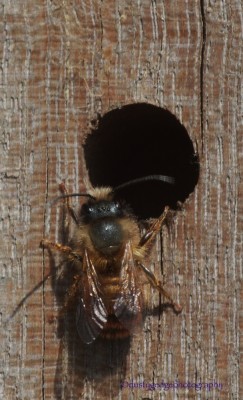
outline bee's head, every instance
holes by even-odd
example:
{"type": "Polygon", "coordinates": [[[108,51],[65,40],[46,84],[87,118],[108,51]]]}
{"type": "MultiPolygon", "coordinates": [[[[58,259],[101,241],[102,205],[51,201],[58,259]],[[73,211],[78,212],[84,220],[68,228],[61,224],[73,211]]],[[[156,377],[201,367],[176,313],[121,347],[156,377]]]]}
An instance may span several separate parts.
{"type": "Polygon", "coordinates": [[[91,200],[84,204],[81,209],[80,216],[82,223],[88,224],[90,237],[95,249],[106,255],[112,255],[119,250],[123,243],[124,235],[120,219],[126,215],[126,212],[119,202],[110,200],[105,200],[93,201],[91,200]]]}

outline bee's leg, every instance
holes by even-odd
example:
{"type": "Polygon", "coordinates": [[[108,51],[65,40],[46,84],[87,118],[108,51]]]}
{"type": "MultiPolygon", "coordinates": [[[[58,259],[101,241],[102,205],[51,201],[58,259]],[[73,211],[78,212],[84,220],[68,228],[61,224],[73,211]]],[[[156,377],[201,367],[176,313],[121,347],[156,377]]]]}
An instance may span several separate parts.
{"type": "Polygon", "coordinates": [[[70,260],[74,261],[78,261],[82,262],[82,256],[78,253],[74,251],[73,250],[71,247],[60,244],[61,243],[52,242],[46,239],[42,239],[41,243],[41,247],[46,248],[52,250],[58,251],[64,253],[70,260]]]}
{"type": "MultiPolygon", "coordinates": [[[[58,251],[66,255],[70,261],[82,262],[82,256],[74,251],[71,247],[60,244],[61,243],[52,242],[44,238],[41,242],[41,246],[50,250],[58,251]]],[[[66,313],[71,308],[74,306],[76,297],[76,293],[78,289],[79,281],[79,275],[75,275],[74,277],[74,281],[69,288],[65,296],[64,304],[62,308],[60,316],[63,317],[66,313]]]]}
{"type": "MultiPolygon", "coordinates": [[[[65,201],[67,208],[69,214],[76,224],[78,224],[78,220],[77,215],[74,210],[70,204],[70,199],[68,196],[65,200],[65,201]]],[[[67,195],[69,194],[67,189],[66,188],[65,184],[62,182],[59,186],[60,191],[64,194],[67,195]]]]}
{"type": "Polygon", "coordinates": [[[140,263],[138,263],[138,265],[142,271],[143,271],[152,287],[153,287],[158,290],[161,294],[167,298],[173,306],[175,311],[177,312],[181,312],[182,308],[178,303],[174,302],[174,301],[167,291],[163,288],[161,281],[157,279],[153,273],[142,264],[140,263]]]}
{"type": "MultiPolygon", "coordinates": [[[[168,205],[164,210],[163,214],[157,219],[145,233],[140,240],[138,247],[147,249],[148,248],[158,232],[160,231],[162,225],[165,220],[169,210],[169,209],[168,205]]],[[[173,306],[176,312],[181,312],[182,308],[179,304],[175,303],[172,298],[169,294],[163,287],[161,281],[156,278],[155,275],[142,264],[138,262],[138,264],[140,268],[145,274],[148,280],[152,287],[156,288],[159,292],[169,300],[173,306]]]]}
{"type": "Polygon", "coordinates": [[[167,214],[169,210],[169,206],[165,207],[163,214],[153,223],[141,238],[139,243],[138,246],[138,247],[143,248],[148,248],[152,241],[160,230],[162,225],[166,218],[167,214]]]}

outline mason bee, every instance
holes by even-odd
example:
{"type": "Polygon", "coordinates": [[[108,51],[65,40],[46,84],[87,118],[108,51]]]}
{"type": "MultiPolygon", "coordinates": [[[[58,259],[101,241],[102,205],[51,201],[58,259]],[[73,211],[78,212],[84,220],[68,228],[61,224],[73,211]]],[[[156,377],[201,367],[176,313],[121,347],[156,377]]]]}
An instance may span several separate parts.
{"type": "Polygon", "coordinates": [[[63,253],[77,268],[77,274],[66,296],[65,307],[68,307],[69,302],[76,304],[76,325],[78,333],[84,343],[90,344],[99,336],[112,339],[128,337],[143,322],[143,295],[139,283],[139,276],[143,275],[152,287],[156,289],[170,301],[176,312],[181,312],[181,306],[173,301],[169,294],[164,289],[161,283],[147,267],[143,264],[143,260],[150,250],[152,242],[165,220],[169,207],[165,208],[163,213],[141,236],[138,222],[132,212],[126,204],[116,198],[121,188],[149,180],[159,180],[173,185],[173,178],[161,175],[152,175],[130,181],[113,189],[109,187],[94,188],[88,193],[68,193],[64,184],[59,185],[63,194],[53,201],[65,199],[68,211],[75,224],[74,238],[69,246],[43,239],[41,245],[45,248],[63,253]],[[70,197],[83,196],[87,197],[87,201],[81,205],[78,215],[70,204],[70,197]]]}

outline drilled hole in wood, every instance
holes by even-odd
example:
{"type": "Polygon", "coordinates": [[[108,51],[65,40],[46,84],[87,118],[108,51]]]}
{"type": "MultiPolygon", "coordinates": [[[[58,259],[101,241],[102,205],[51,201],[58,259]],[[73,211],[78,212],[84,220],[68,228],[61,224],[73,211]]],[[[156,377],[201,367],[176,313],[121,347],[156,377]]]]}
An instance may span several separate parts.
{"type": "Polygon", "coordinates": [[[191,140],[186,129],[170,111],[156,106],[144,103],[126,105],[119,109],[115,109],[98,118],[95,127],[87,137],[83,147],[90,180],[93,186],[108,186],[115,187],[130,180],[149,175],[166,175],[175,178],[175,185],[158,181],[153,181],[136,184],[120,191],[119,196],[129,204],[138,218],[145,219],[159,216],[166,204],[176,209],[178,201],[183,202],[194,189],[199,177],[199,162],[191,140]]]}

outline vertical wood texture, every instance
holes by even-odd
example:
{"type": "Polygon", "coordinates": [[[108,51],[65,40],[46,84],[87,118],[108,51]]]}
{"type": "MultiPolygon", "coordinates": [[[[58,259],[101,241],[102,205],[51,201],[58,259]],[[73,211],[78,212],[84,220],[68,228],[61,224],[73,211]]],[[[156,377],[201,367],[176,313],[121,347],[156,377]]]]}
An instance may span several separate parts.
{"type": "MultiPolygon", "coordinates": [[[[242,318],[242,167],[243,163],[242,102],[242,2],[238,0],[207,1],[191,0],[152,1],[46,0],[2,0],[0,6],[1,13],[0,70],[1,143],[0,172],[1,203],[0,280],[1,324],[0,397],[5,400],[20,399],[187,399],[191,398],[243,399],[243,390],[240,386],[240,358],[242,318]],[[67,349],[58,330],[58,307],[50,279],[29,298],[9,324],[4,323],[18,303],[49,271],[51,259],[38,247],[43,235],[60,240],[60,209],[53,209],[50,219],[45,211],[46,202],[58,195],[58,183],[64,180],[71,191],[84,190],[87,178],[81,144],[94,117],[122,105],[142,101],[166,107],[176,115],[186,127],[199,152],[201,163],[200,181],[196,189],[162,235],[164,253],[161,257],[159,237],[149,262],[159,275],[162,256],[165,286],[184,307],[180,316],[168,309],[160,316],[148,316],[142,332],[134,337],[128,354],[123,356],[119,348],[103,349],[97,346],[80,350],[81,344],[77,343],[67,349]],[[223,388],[163,390],[146,391],[142,388],[120,388],[120,382],[144,382],[150,383],[173,382],[177,379],[181,382],[218,382],[223,388]]],[[[159,298],[153,293],[151,303],[155,305],[159,298]]]]}

